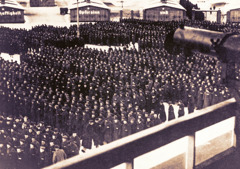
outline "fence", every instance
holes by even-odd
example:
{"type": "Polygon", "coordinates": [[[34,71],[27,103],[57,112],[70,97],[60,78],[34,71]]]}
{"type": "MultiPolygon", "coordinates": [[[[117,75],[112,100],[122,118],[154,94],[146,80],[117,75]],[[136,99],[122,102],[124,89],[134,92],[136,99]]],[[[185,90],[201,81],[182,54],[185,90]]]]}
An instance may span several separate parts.
{"type": "Polygon", "coordinates": [[[134,134],[124,138],[118,140],[94,150],[88,154],[83,157],[79,155],[58,163],[45,168],[46,169],[69,168],[73,169],[77,168],[92,169],[96,168],[101,169],[111,168],[123,163],[126,163],[126,168],[130,169],[134,168],[134,159],[142,155],[166,145],[172,142],[185,137],[188,140],[185,155],[185,159],[184,168],[188,169],[197,168],[201,168],[217,160],[227,154],[234,152],[236,149],[237,144],[236,140],[236,130],[233,131],[232,140],[232,146],[210,159],[205,160],[198,164],[196,162],[196,132],[230,118],[233,118],[235,122],[234,129],[236,129],[238,119],[237,106],[236,100],[233,98],[217,104],[203,109],[195,112],[186,116],[153,127],[134,134]]]}

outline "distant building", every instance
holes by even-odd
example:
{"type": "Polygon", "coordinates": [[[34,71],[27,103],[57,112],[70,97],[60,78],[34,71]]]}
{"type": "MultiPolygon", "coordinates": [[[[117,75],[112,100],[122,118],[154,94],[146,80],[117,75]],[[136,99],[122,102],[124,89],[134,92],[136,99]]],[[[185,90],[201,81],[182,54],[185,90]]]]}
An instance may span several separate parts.
{"type": "Polygon", "coordinates": [[[240,7],[238,8],[229,10],[227,13],[227,22],[235,23],[239,23],[240,21],[240,7]]]}
{"type": "MultiPolygon", "coordinates": [[[[82,1],[78,2],[79,14],[79,21],[82,22],[88,22],[105,21],[109,21],[110,19],[110,8],[103,3],[104,2],[94,0],[90,1],[91,0],[84,0],[86,1],[82,1]]],[[[74,4],[73,2],[69,8],[70,10],[70,21],[73,22],[77,22],[77,3],[75,2],[74,4]]]]}
{"type": "Polygon", "coordinates": [[[30,0],[30,6],[33,7],[48,7],[55,6],[55,0],[30,0]]]}
{"type": "Polygon", "coordinates": [[[25,22],[24,17],[24,8],[15,0],[1,0],[0,7],[0,23],[23,23],[25,22]]]}
{"type": "Polygon", "coordinates": [[[155,1],[151,4],[150,5],[143,8],[143,17],[145,20],[158,21],[167,21],[178,20],[176,21],[182,20],[185,18],[186,14],[186,10],[180,4],[173,0],[157,0],[159,1],[155,1]]]}

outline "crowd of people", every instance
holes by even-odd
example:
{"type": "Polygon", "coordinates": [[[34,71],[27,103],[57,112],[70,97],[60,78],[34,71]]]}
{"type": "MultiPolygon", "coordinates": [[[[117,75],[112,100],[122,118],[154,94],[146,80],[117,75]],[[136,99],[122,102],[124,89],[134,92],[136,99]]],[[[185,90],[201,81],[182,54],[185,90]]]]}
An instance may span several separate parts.
{"type": "Polygon", "coordinates": [[[70,136],[59,132],[57,128],[54,129],[49,125],[46,126],[44,122],[37,123],[29,120],[26,116],[24,117],[21,116],[17,117],[8,116],[7,117],[5,113],[0,115],[0,128],[1,126],[0,135],[0,167],[3,169],[25,169],[42,168],[72,156],[79,154],[80,144],[80,139],[76,133],[74,133],[70,136]],[[58,153],[60,146],[61,146],[63,154],[58,153]]]}
{"type": "Polygon", "coordinates": [[[48,45],[53,46],[60,48],[73,47],[76,45],[81,47],[85,44],[92,44],[113,46],[128,45],[130,41],[134,43],[137,42],[140,44],[141,48],[150,47],[162,48],[162,45],[165,34],[172,30],[180,26],[178,25],[183,25],[200,28],[223,32],[238,32],[239,34],[240,26],[237,24],[232,24],[228,23],[224,24],[218,24],[213,22],[205,21],[192,21],[188,20],[180,21],[173,21],[169,22],[163,21],[158,22],[154,21],[150,21],[134,19],[123,19],[119,22],[101,22],[93,23],[81,24],[79,28],[80,37],[76,39],[77,33],[77,29],[76,25],[70,26],[69,28],[65,27],[58,27],[43,25],[34,27],[30,30],[22,29],[14,29],[14,34],[12,29],[4,27],[1,27],[0,32],[0,52],[4,52],[12,54],[17,53],[22,53],[26,52],[30,48],[34,48],[38,50],[41,45],[48,46],[48,45]]]}
{"type": "MultiPolygon", "coordinates": [[[[80,28],[80,39],[76,38],[76,27],[64,28],[58,28],[46,25],[35,27],[31,30],[0,28],[0,46],[3,45],[0,52],[6,52],[10,50],[19,51],[21,59],[20,65],[15,62],[9,62],[0,57],[0,110],[1,116],[0,149],[1,153],[0,160],[5,161],[5,168],[16,168],[11,161],[15,161],[25,168],[38,164],[39,168],[56,162],[56,155],[53,154],[54,150],[61,151],[62,159],[78,154],[81,145],[84,151],[92,148],[92,143],[97,147],[148,128],[174,119],[183,116],[188,113],[193,113],[195,109],[201,109],[225,100],[231,97],[230,92],[223,82],[222,75],[222,66],[217,58],[194,52],[192,57],[185,57],[183,53],[177,54],[169,54],[164,48],[164,41],[167,33],[179,26],[182,22],[154,22],[139,20],[124,20],[120,22],[101,22],[93,24],[83,24],[80,28]],[[103,45],[125,45],[130,42],[139,44],[139,49],[122,49],[96,50],[82,47],[84,43],[89,43],[103,45]],[[178,105],[178,112],[174,113],[173,105],[178,105]],[[33,159],[26,167],[26,160],[33,159]]],[[[191,22],[185,21],[185,25],[189,25],[224,31],[230,26],[224,25],[216,25],[205,22],[191,22]]]]}

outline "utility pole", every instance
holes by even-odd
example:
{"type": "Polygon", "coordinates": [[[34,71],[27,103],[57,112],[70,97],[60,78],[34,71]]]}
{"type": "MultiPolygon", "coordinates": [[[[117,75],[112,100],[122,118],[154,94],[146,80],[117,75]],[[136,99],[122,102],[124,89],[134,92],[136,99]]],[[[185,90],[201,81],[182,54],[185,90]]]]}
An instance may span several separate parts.
{"type": "Polygon", "coordinates": [[[124,0],[119,1],[122,3],[122,8],[123,10],[123,6],[124,0]]]}
{"type": "Polygon", "coordinates": [[[78,0],[77,1],[77,38],[81,37],[80,36],[79,29],[79,13],[78,0]]]}

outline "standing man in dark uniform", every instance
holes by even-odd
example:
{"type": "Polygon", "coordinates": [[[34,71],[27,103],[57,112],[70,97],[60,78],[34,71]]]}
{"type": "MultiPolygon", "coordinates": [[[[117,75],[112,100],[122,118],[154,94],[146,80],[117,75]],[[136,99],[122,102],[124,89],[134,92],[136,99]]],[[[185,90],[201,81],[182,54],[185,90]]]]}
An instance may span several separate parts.
{"type": "Polygon", "coordinates": [[[46,147],[42,146],[40,146],[40,152],[39,156],[38,163],[39,168],[42,168],[47,166],[48,164],[48,158],[49,158],[47,150],[46,152],[46,147]]]}
{"type": "Polygon", "coordinates": [[[184,105],[182,101],[180,101],[178,105],[179,107],[178,113],[178,117],[181,117],[185,115],[184,109],[184,105]]]}
{"type": "Polygon", "coordinates": [[[6,159],[7,159],[6,162],[7,166],[6,169],[16,169],[17,167],[17,152],[14,147],[13,147],[11,143],[9,143],[7,144],[6,159]]]}
{"type": "Polygon", "coordinates": [[[68,151],[67,157],[69,158],[75,156],[79,154],[79,149],[77,145],[74,141],[69,140],[67,147],[68,151]]]}
{"type": "Polygon", "coordinates": [[[163,101],[160,101],[158,105],[155,110],[158,115],[159,113],[162,121],[163,122],[167,121],[166,120],[166,116],[165,107],[163,103],[163,101]]]}
{"type": "Polygon", "coordinates": [[[113,129],[112,125],[113,125],[110,119],[109,118],[105,120],[104,129],[104,144],[106,144],[112,142],[113,138],[112,137],[113,129]]]}
{"type": "Polygon", "coordinates": [[[175,119],[175,117],[174,110],[171,100],[169,104],[168,117],[168,121],[175,119]]]}
{"type": "Polygon", "coordinates": [[[127,120],[123,119],[121,133],[121,137],[125,137],[131,134],[131,126],[128,122],[127,120]]]}
{"type": "Polygon", "coordinates": [[[73,132],[71,137],[70,138],[70,139],[73,143],[74,141],[77,146],[78,148],[78,152],[80,149],[80,138],[77,134],[76,132],[73,132]]]}
{"type": "Polygon", "coordinates": [[[1,140],[0,147],[0,166],[1,168],[5,168],[6,160],[7,149],[6,144],[3,144],[1,140]]]}
{"type": "Polygon", "coordinates": [[[29,153],[30,157],[29,160],[30,168],[36,168],[36,167],[38,163],[38,159],[40,154],[39,150],[40,152],[40,146],[38,146],[35,144],[31,143],[30,145],[30,149],[29,153]]]}

